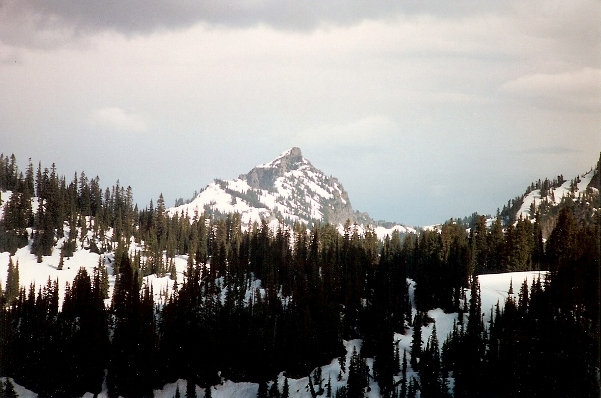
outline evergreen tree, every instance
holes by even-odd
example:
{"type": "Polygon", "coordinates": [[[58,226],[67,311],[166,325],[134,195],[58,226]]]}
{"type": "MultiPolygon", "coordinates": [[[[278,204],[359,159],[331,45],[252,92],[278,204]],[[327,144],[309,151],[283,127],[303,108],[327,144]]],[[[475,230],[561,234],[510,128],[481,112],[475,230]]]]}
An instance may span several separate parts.
{"type": "Polygon", "coordinates": [[[64,264],[64,258],[62,249],[60,255],[59,259],[59,263],[57,269],[59,270],[63,270],[64,264]]]}
{"type": "Polygon", "coordinates": [[[398,342],[395,342],[394,347],[394,363],[393,372],[394,374],[398,374],[401,370],[401,364],[400,351],[398,342]]]}
{"type": "MultiPolygon", "coordinates": [[[[65,360],[63,371],[74,379],[65,387],[75,395],[81,395],[88,391],[98,394],[101,390],[108,358],[106,354],[109,346],[108,335],[108,322],[104,302],[96,285],[97,281],[93,283],[85,268],[80,268],[69,290],[65,296],[60,320],[66,325],[77,325],[65,339],[63,353],[65,360]]],[[[55,300],[58,306],[58,296],[55,300]]]]}
{"type": "Polygon", "coordinates": [[[520,291],[518,295],[518,309],[520,313],[524,313],[527,311],[529,303],[528,290],[528,284],[526,279],[525,279],[522,284],[520,288],[520,291]]]}
{"type": "Polygon", "coordinates": [[[421,356],[422,344],[423,344],[422,337],[422,314],[418,311],[414,319],[413,324],[413,335],[411,347],[411,364],[412,368],[416,370],[419,368],[418,364],[418,360],[421,356]]]}
{"type": "Polygon", "coordinates": [[[16,392],[13,384],[11,380],[7,378],[5,379],[4,390],[4,396],[7,398],[17,398],[18,396],[16,392]]]}
{"type": "Polygon", "coordinates": [[[8,266],[5,293],[6,299],[9,304],[17,297],[20,287],[19,280],[19,267],[18,260],[16,266],[13,264],[12,257],[9,257],[9,262],[8,266]]]}
{"type": "Polygon", "coordinates": [[[196,398],[196,386],[194,382],[189,378],[186,381],[186,398],[196,398]]]}
{"type": "Polygon", "coordinates": [[[482,375],[482,363],[484,358],[485,346],[485,332],[482,318],[480,288],[477,275],[473,275],[471,283],[471,292],[469,302],[468,316],[466,328],[464,333],[460,340],[459,347],[456,348],[459,354],[455,354],[455,396],[477,396],[482,390],[484,381],[482,375]]]}
{"type": "Polygon", "coordinates": [[[278,384],[277,376],[276,376],[271,385],[269,392],[269,398],[280,398],[280,394],[278,384]]]}
{"type": "Polygon", "coordinates": [[[400,398],[405,398],[407,394],[407,353],[405,349],[403,355],[403,360],[401,370],[401,383],[400,398]]]}
{"type": "Polygon", "coordinates": [[[426,348],[422,354],[422,360],[419,367],[419,372],[421,384],[421,390],[423,395],[429,397],[439,397],[442,393],[442,381],[440,370],[440,360],[439,345],[436,330],[436,324],[434,324],[431,337],[428,341],[426,348]]]}
{"type": "Polygon", "coordinates": [[[415,378],[413,377],[412,377],[409,383],[409,385],[407,395],[408,398],[415,398],[416,396],[416,391],[418,388],[417,382],[415,378]]]}
{"type": "Polygon", "coordinates": [[[338,361],[341,373],[346,373],[346,355],[341,355],[343,356],[338,357],[338,361]]]}
{"type": "Polygon", "coordinates": [[[479,274],[489,269],[488,260],[489,254],[488,237],[487,233],[486,220],[486,216],[478,216],[475,227],[471,229],[471,237],[472,257],[473,265],[471,273],[479,274]]]}
{"type": "Polygon", "coordinates": [[[348,394],[348,388],[345,386],[341,386],[336,390],[335,397],[338,398],[347,398],[348,394]]]}
{"type": "Polygon", "coordinates": [[[500,216],[497,216],[490,229],[488,236],[488,246],[490,255],[488,259],[488,267],[491,272],[501,272],[503,263],[502,255],[504,251],[505,238],[504,237],[502,224],[500,216]]]}
{"type": "Polygon", "coordinates": [[[289,387],[288,378],[286,377],[285,376],[281,398],[289,398],[290,393],[289,391],[289,387]]]}
{"type": "Polygon", "coordinates": [[[260,383],[259,384],[257,398],[268,398],[267,384],[264,379],[258,382],[260,383]]]}
{"type": "Polygon", "coordinates": [[[322,376],[322,371],[321,367],[317,367],[313,373],[313,384],[317,390],[317,394],[319,395],[323,394],[323,389],[322,385],[323,381],[322,376]]]}
{"type": "Polygon", "coordinates": [[[153,369],[155,322],[153,296],[147,287],[140,293],[140,281],[138,271],[134,268],[126,251],[122,251],[119,263],[119,276],[114,288],[112,309],[114,318],[114,329],[111,348],[111,359],[109,363],[109,377],[107,381],[109,392],[114,396],[118,395],[130,396],[143,395],[152,391],[151,381],[153,369]]]}
{"type": "Polygon", "coordinates": [[[369,382],[368,368],[364,358],[363,358],[359,352],[353,347],[349,369],[349,374],[347,382],[347,398],[354,398],[363,397],[364,392],[369,382]]]}

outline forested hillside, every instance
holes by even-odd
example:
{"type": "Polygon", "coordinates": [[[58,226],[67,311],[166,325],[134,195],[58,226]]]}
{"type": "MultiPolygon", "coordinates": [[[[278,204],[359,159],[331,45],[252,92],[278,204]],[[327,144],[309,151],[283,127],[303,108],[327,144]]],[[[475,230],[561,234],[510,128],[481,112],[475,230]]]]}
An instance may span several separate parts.
{"type": "MultiPolygon", "coordinates": [[[[472,227],[451,219],[438,230],[402,236],[397,231],[380,242],[372,228],[361,229],[347,221],[340,233],[336,225],[314,224],[309,231],[303,222],[271,228],[266,221],[244,228],[237,213],[216,220],[205,214],[183,215],[167,212],[162,196],[141,210],[135,204],[131,187],[101,187],[99,179],[82,172],[68,179],[58,174],[54,165],[49,169],[29,162],[23,174],[14,156],[0,158],[1,215],[0,220],[0,253],[8,252],[7,273],[0,278],[0,374],[42,396],[79,397],[87,392],[115,397],[145,397],[167,384],[185,378],[189,387],[179,396],[196,397],[197,385],[210,397],[210,388],[227,380],[258,383],[257,397],[287,397],[292,395],[287,380],[309,376],[307,388],[297,396],[360,397],[369,394],[386,397],[559,396],[597,397],[599,392],[599,287],[601,216],[598,202],[589,218],[578,217],[578,204],[566,198],[545,241],[539,221],[522,218],[504,224],[501,215],[488,227],[486,218],[480,216],[472,227]],[[478,275],[527,270],[549,271],[530,286],[515,279],[505,302],[487,309],[482,306],[478,275]],[[98,256],[91,272],[82,268],[63,290],[55,279],[41,285],[24,285],[20,279],[23,266],[62,271],[72,256],[83,251],[98,256]],[[436,307],[457,318],[450,335],[437,335],[435,325],[429,339],[421,340],[422,330],[434,321],[426,314],[436,307]],[[315,372],[340,357],[338,380],[325,380],[315,372]],[[175,284],[157,296],[147,276],[170,277],[175,284]],[[396,336],[412,336],[411,348],[401,353],[396,336]],[[34,255],[37,263],[18,264],[26,251],[34,255]],[[361,340],[345,364],[349,341],[361,340]],[[274,381],[283,370],[287,379],[281,387],[274,381]],[[180,279],[176,261],[186,261],[180,279]],[[50,258],[59,251],[59,262],[51,264],[50,258]]],[[[9,381],[0,391],[9,397],[13,382],[9,381]]]]}

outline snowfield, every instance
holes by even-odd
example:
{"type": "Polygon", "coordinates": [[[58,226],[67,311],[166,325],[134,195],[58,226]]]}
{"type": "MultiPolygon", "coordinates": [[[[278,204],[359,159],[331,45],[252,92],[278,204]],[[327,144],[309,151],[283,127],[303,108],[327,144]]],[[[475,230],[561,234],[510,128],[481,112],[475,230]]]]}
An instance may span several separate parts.
{"type": "MultiPolygon", "coordinates": [[[[312,221],[331,222],[325,217],[332,212],[345,211],[352,215],[352,208],[346,192],[336,178],[329,177],[315,167],[306,159],[300,155],[300,148],[291,148],[272,161],[257,166],[247,174],[231,180],[216,180],[207,186],[189,203],[168,209],[169,215],[187,216],[191,218],[202,215],[207,210],[224,214],[240,213],[242,226],[246,230],[255,222],[260,223],[263,218],[277,228],[279,218],[288,224],[299,222],[309,225],[312,221]],[[259,188],[249,185],[250,177],[255,170],[276,175],[272,186],[259,188]],[[291,165],[290,158],[294,154],[299,155],[291,165]]],[[[391,228],[386,228],[379,226],[374,228],[379,239],[383,239],[395,230],[403,234],[417,232],[414,228],[397,225],[391,228]]],[[[365,230],[366,226],[361,225],[361,232],[365,230]]]]}
{"type": "MultiPolygon", "coordinates": [[[[284,171],[283,175],[276,178],[271,188],[267,189],[254,188],[250,186],[243,175],[236,179],[225,181],[216,181],[210,184],[191,202],[168,210],[170,215],[183,214],[192,217],[196,214],[200,215],[204,213],[206,207],[213,211],[217,211],[221,213],[240,213],[243,224],[247,226],[262,219],[270,219],[277,218],[278,214],[285,220],[293,221],[301,221],[306,224],[312,220],[325,220],[323,211],[324,203],[337,197],[346,205],[343,190],[337,182],[327,177],[320,171],[313,167],[309,161],[302,157],[299,163],[294,165],[293,169],[284,171]],[[259,203],[249,203],[249,193],[253,193],[259,203]]],[[[279,167],[286,157],[290,156],[293,149],[290,149],[271,162],[256,166],[255,169],[279,171],[279,167]]]]}
{"type": "MultiPolygon", "coordinates": [[[[570,188],[571,180],[566,180],[561,186],[550,189],[548,195],[543,198],[541,195],[541,190],[539,189],[534,190],[524,197],[522,204],[517,213],[516,218],[534,219],[534,214],[531,214],[530,208],[533,202],[537,209],[543,199],[545,199],[555,205],[560,204],[563,198],[571,195],[570,188]]],[[[579,176],[580,180],[577,184],[576,188],[573,196],[577,198],[582,196],[595,173],[594,168],[593,170],[579,176]]]]}
{"type": "MultiPolygon", "coordinates": [[[[80,245],[72,257],[65,259],[63,270],[59,271],[57,267],[60,251],[56,246],[52,255],[43,257],[42,263],[37,263],[36,257],[29,253],[29,247],[20,248],[12,258],[14,263],[19,262],[20,282],[22,286],[36,285],[36,289],[46,284],[49,278],[52,282],[58,279],[62,303],[66,282],[71,283],[80,267],[84,268],[91,274],[99,259],[107,264],[109,272],[110,294],[114,285],[114,277],[112,273],[112,254],[102,255],[91,253],[80,245]]],[[[510,283],[512,283],[516,298],[520,287],[525,279],[530,286],[539,277],[543,280],[547,273],[539,271],[529,271],[498,274],[482,275],[478,278],[481,286],[482,309],[485,325],[489,323],[491,310],[497,303],[502,307],[507,296],[510,283]]],[[[212,387],[212,396],[218,398],[255,398],[258,390],[258,384],[244,381],[236,382],[222,379],[222,383],[212,387]]],[[[422,337],[425,345],[431,336],[434,323],[436,323],[437,333],[441,345],[453,328],[453,322],[457,320],[457,313],[445,313],[440,309],[431,309],[427,315],[435,321],[422,328],[422,337]]],[[[172,294],[175,282],[167,276],[159,278],[155,274],[144,278],[145,284],[152,286],[156,303],[161,303],[167,293],[172,294]]],[[[347,383],[347,374],[343,374],[339,381],[340,366],[337,358],[333,358],[330,363],[321,366],[324,390],[329,377],[334,391],[347,383]]],[[[308,376],[298,379],[289,379],[290,398],[302,398],[311,396],[308,385],[308,376]]],[[[154,391],[154,398],[173,398],[178,385],[181,394],[185,395],[186,381],[181,379],[164,385],[161,389],[154,391]]],[[[393,339],[399,346],[401,354],[405,350],[410,361],[410,348],[412,340],[412,328],[396,332],[393,339]]],[[[9,257],[9,252],[0,253],[0,281],[5,286],[9,257]]],[[[181,286],[184,277],[183,272],[186,266],[187,256],[177,256],[175,260],[178,282],[181,286]]],[[[350,357],[354,348],[360,350],[361,340],[344,341],[346,349],[347,372],[350,362],[350,357]]],[[[24,387],[14,384],[19,397],[33,398],[38,396],[24,387]]],[[[367,397],[380,397],[377,384],[372,382],[367,397]]],[[[246,296],[253,294],[261,285],[259,280],[253,280],[246,296]]],[[[410,298],[413,303],[414,282],[408,279],[410,298]]],[[[278,383],[281,390],[286,375],[282,372],[278,375],[278,383]]],[[[197,386],[197,397],[204,397],[204,388],[197,386]]],[[[141,248],[132,243],[129,248],[132,253],[141,248]]],[[[416,374],[409,365],[408,378],[416,374]]],[[[97,397],[108,398],[106,389],[97,397]]],[[[371,372],[373,360],[368,358],[367,362],[371,372]]],[[[222,301],[225,296],[227,288],[222,289],[222,301]]],[[[92,398],[92,394],[84,394],[85,398],[92,398]]],[[[469,301],[469,289],[466,294],[469,301]]]]}

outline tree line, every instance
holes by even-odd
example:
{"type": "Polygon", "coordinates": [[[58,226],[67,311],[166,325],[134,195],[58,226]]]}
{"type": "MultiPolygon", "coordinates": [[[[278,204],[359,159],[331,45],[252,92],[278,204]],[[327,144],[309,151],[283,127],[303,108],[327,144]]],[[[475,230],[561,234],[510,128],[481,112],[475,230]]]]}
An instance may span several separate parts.
{"type": "Polygon", "coordinates": [[[63,237],[61,257],[69,257],[81,245],[97,253],[114,253],[113,270],[116,280],[109,306],[106,264],[99,262],[90,276],[83,268],[67,289],[60,309],[57,282],[25,287],[19,285],[18,265],[10,261],[6,287],[0,286],[0,372],[44,396],[80,396],[86,392],[99,393],[105,380],[111,396],[150,397],[153,389],[183,377],[192,385],[211,386],[225,379],[257,381],[261,398],[277,394],[266,387],[282,369],[291,377],[308,376],[313,369],[345,354],[342,340],[362,338],[362,350],[353,354],[346,387],[337,392],[321,388],[321,393],[346,397],[362,396],[372,376],[384,396],[412,397],[420,390],[423,396],[491,396],[485,382],[497,383],[504,396],[543,391],[582,392],[581,397],[599,391],[593,373],[598,372],[599,310],[599,215],[590,223],[578,222],[573,205],[567,200],[545,245],[537,222],[521,219],[504,226],[499,216],[489,227],[483,216],[471,227],[452,219],[439,230],[401,237],[397,232],[380,242],[369,227],[362,233],[348,221],[340,233],[333,225],[316,225],[309,231],[301,224],[272,230],[265,220],[243,231],[239,214],[216,219],[203,214],[168,214],[162,196],[140,211],[134,203],[131,189],[117,185],[102,191],[97,177],[89,181],[83,172],[68,183],[53,167],[33,173],[31,161],[24,176],[18,169],[14,157],[0,156],[0,189],[12,191],[0,223],[0,250],[12,252],[32,241],[31,250],[41,261],[63,237]],[[478,273],[549,269],[551,277],[528,289],[522,286],[517,303],[510,296],[503,309],[481,309],[477,277],[478,273]],[[456,328],[441,346],[435,331],[423,349],[420,330],[428,321],[425,311],[437,307],[459,314],[456,328]],[[184,283],[158,304],[151,289],[143,284],[144,275],[175,276],[175,255],[188,255],[184,283]],[[415,342],[410,353],[400,353],[393,340],[394,332],[404,333],[411,326],[415,342]],[[409,301],[407,277],[416,281],[414,304],[409,301]],[[569,373],[548,364],[549,360],[572,364],[569,373]],[[407,361],[419,372],[419,378],[407,380],[407,361]],[[490,325],[482,324],[482,311],[494,311],[490,325]],[[140,249],[130,253],[129,240],[134,238],[140,249]],[[364,361],[374,357],[371,376],[364,361]],[[416,318],[411,315],[412,303],[419,309],[416,318]]]}

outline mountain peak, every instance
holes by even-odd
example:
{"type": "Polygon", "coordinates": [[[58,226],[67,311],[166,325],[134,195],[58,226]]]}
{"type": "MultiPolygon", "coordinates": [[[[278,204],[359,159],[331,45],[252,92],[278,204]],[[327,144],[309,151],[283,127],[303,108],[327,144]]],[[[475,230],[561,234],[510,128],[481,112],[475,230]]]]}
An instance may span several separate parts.
{"type": "Polygon", "coordinates": [[[270,162],[256,166],[246,174],[242,174],[235,180],[217,180],[208,186],[190,203],[171,209],[172,213],[200,214],[206,211],[223,214],[236,212],[241,214],[243,223],[247,224],[262,219],[274,220],[281,219],[288,223],[299,221],[309,224],[313,221],[328,222],[335,225],[342,224],[348,219],[365,223],[371,221],[367,215],[357,213],[353,210],[347,193],[337,179],[326,175],[303,157],[301,149],[297,147],[292,147],[270,162]]]}
{"type": "Polygon", "coordinates": [[[250,187],[254,188],[270,190],[274,185],[275,180],[280,177],[293,170],[297,170],[304,166],[309,167],[313,167],[310,162],[303,157],[301,149],[297,147],[292,147],[270,162],[256,166],[248,174],[239,176],[240,178],[246,180],[250,187]]]}
{"type": "Polygon", "coordinates": [[[298,158],[302,158],[302,152],[300,148],[298,147],[293,147],[289,149],[281,154],[280,157],[298,158]]]}
{"type": "Polygon", "coordinates": [[[290,171],[290,166],[298,165],[304,163],[308,163],[308,161],[303,158],[301,149],[298,147],[292,147],[282,153],[276,158],[270,162],[261,165],[255,166],[258,168],[285,168],[290,171]]]}

